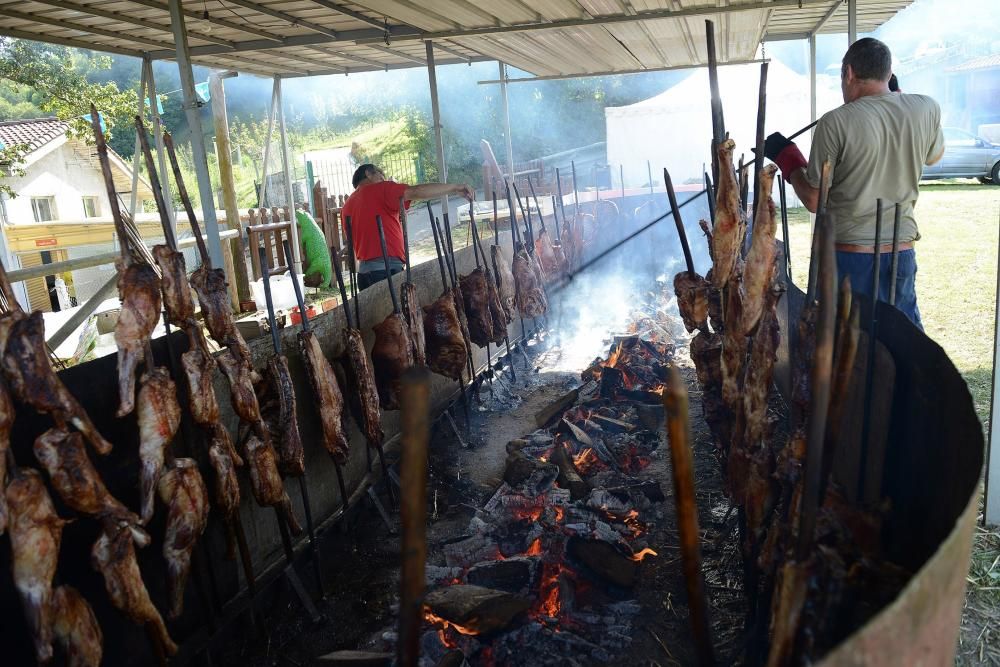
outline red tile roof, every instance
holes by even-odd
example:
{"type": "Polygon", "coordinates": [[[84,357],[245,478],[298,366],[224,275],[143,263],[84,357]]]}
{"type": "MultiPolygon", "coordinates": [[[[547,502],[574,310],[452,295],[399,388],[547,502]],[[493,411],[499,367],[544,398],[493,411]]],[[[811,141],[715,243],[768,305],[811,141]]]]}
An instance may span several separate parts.
{"type": "Polygon", "coordinates": [[[54,118],[46,118],[0,122],[0,141],[6,146],[18,144],[29,144],[28,153],[32,152],[63,135],[68,130],[67,122],[54,118]]]}

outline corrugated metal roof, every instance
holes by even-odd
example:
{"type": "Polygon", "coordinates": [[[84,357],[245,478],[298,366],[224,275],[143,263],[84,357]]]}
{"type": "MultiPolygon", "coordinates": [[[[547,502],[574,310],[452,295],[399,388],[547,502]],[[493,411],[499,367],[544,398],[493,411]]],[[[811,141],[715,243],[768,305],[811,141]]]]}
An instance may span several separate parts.
{"type": "Polygon", "coordinates": [[[946,72],[959,72],[1000,68],[1000,54],[994,54],[992,55],[982,56],[973,58],[955,66],[948,68],[946,72]]]}
{"type": "MultiPolygon", "coordinates": [[[[691,66],[705,63],[705,19],[714,20],[720,62],[751,60],[762,40],[802,38],[812,33],[847,32],[847,2],[840,0],[353,0],[201,0],[183,4],[193,63],[267,76],[347,73],[422,66],[425,62],[424,40],[434,40],[437,64],[498,60],[535,75],[567,75],[691,66]]],[[[174,41],[166,0],[0,0],[0,34],[135,56],[147,54],[156,59],[173,59],[174,41]]],[[[858,32],[872,31],[913,0],[857,0],[858,32]]]]}

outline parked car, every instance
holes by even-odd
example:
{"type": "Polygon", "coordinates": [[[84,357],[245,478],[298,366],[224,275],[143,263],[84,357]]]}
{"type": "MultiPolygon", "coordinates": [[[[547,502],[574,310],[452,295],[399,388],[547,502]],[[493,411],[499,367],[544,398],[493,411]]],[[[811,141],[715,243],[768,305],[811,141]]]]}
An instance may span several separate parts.
{"type": "Polygon", "coordinates": [[[961,129],[948,127],[943,128],[945,139],[945,151],[942,159],[935,164],[923,168],[922,179],[963,178],[978,178],[983,183],[991,183],[1000,186],[1000,146],[961,129]]]}

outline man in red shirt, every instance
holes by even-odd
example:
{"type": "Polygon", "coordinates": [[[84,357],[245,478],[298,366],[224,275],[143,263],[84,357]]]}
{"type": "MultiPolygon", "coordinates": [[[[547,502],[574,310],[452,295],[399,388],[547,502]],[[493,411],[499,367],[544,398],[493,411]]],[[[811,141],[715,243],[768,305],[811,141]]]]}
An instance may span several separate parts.
{"type": "Polygon", "coordinates": [[[387,278],[375,215],[381,216],[389,261],[390,273],[394,275],[402,270],[407,260],[400,220],[399,202],[402,197],[407,210],[412,200],[428,200],[450,195],[460,195],[472,202],[475,192],[466,184],[429,183],[411,186],[386,180],[384,172],[373,164],[363,164],[355,171],[352,182],[355,190],[346,201],[341,214],[346,239],[346,219],[351,219],[354,254],[358,263],[358,280],[360,290],[387,278]]]}

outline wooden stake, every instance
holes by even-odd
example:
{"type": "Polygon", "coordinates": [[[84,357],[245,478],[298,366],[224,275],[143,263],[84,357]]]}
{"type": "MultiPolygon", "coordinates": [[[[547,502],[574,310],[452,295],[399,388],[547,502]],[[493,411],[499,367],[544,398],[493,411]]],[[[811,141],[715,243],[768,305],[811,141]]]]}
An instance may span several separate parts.
{"type": "Polygon", "coordinates": [[[663,171],[665,186],[667,192],[671,209],[671,214],[675,223],[684,255],[688,273],[693,276],[695,273],[692,256],[680,212],[671,178],[667,169],[665,167],[663,171]]]}

